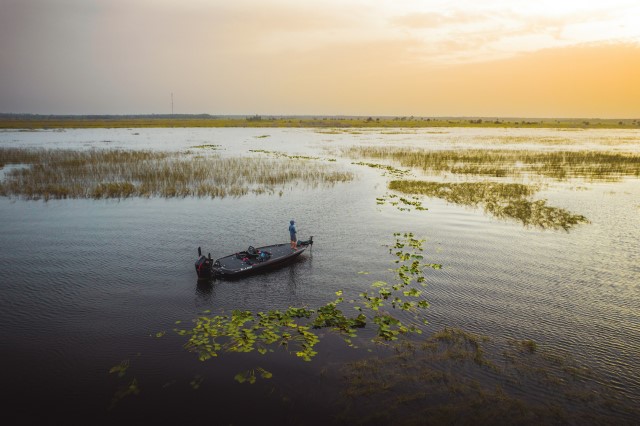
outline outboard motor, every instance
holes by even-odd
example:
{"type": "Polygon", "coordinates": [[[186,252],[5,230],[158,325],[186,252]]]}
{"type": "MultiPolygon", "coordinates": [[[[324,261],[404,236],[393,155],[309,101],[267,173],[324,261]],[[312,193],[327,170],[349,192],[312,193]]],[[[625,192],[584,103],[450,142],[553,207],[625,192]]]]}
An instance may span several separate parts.
{"type": "Polygon", "coordinates": [[[311,237],[309,239],[304,241],[300,240],[297,242],[297,246],[312,246],[313,244],[313,236],[309,236],[311,237]]]}
{"type": "Polygon", "coordinates": [[[198,253],[199,257],[195,264],[195,268],[197,273],[198,279],[203,280],[212,278],[212,264],[213,262],[210,254],[206,257],[202,255],[200,246],[198,249],[198,253]]]}

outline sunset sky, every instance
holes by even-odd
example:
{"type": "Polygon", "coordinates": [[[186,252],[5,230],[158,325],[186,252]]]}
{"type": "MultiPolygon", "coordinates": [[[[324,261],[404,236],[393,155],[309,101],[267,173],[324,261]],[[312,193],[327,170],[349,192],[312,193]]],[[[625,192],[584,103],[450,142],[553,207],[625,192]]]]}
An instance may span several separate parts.
{"type": "Polygon", "coordinates": [[[312,0],[0,0],[0,113],[87,114],[171,114],[171,96],[173,92],[175,113],[294,115],[398,115],[433,116],[640,118],[640,0],[577,1],[557,0],[444,0],[312,0]]]}

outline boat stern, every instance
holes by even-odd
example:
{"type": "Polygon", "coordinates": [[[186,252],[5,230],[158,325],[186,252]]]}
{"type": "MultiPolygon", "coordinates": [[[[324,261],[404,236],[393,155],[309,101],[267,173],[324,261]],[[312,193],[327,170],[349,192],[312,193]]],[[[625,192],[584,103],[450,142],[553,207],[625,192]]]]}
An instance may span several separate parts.
{"type": "Polygon", "coordinates": [[[210,254],[206,257],[202,255],[200,246],[198,248],[198,253],[199,257],[195,263],[195,267],[197,275],[199,280],[205,280],[213,278],[213,271],[212,269],[213,265],[213,261],[210,254]]]}

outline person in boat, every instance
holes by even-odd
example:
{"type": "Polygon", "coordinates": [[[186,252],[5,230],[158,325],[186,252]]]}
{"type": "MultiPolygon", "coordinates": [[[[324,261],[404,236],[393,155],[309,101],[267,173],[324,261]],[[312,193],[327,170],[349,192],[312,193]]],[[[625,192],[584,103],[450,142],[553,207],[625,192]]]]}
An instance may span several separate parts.
{"type": "Polygon", "coordinates": [[[295,221],[291,219],[290,223],[289,230],[290,235],[291,247],[294,250],[298,249],[297,248],[297,231],[295,225],[295,221]]]}

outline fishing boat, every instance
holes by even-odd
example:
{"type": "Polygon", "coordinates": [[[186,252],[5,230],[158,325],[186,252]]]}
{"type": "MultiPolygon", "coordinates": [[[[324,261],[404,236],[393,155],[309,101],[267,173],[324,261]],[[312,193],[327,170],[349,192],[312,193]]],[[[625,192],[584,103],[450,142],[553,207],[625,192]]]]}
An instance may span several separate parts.
{"type": "Polygon", "coordinates": [[[210,253],[206,256],[203,255],[200,247],[198,247],[198,259],[195,264],[195,268],[199,280],[208,280],[216,278],[234,278],[256,273],[279,267],[289,263],[299,257],[305,250],[313,245],[313,237],[311,237],[307,241],[297,241],[297,249],[292,249],[290,243],[277,244],[260,247],[249,246],[247,250],[238,252],[230,255],[213,260],[210,253]]]}

